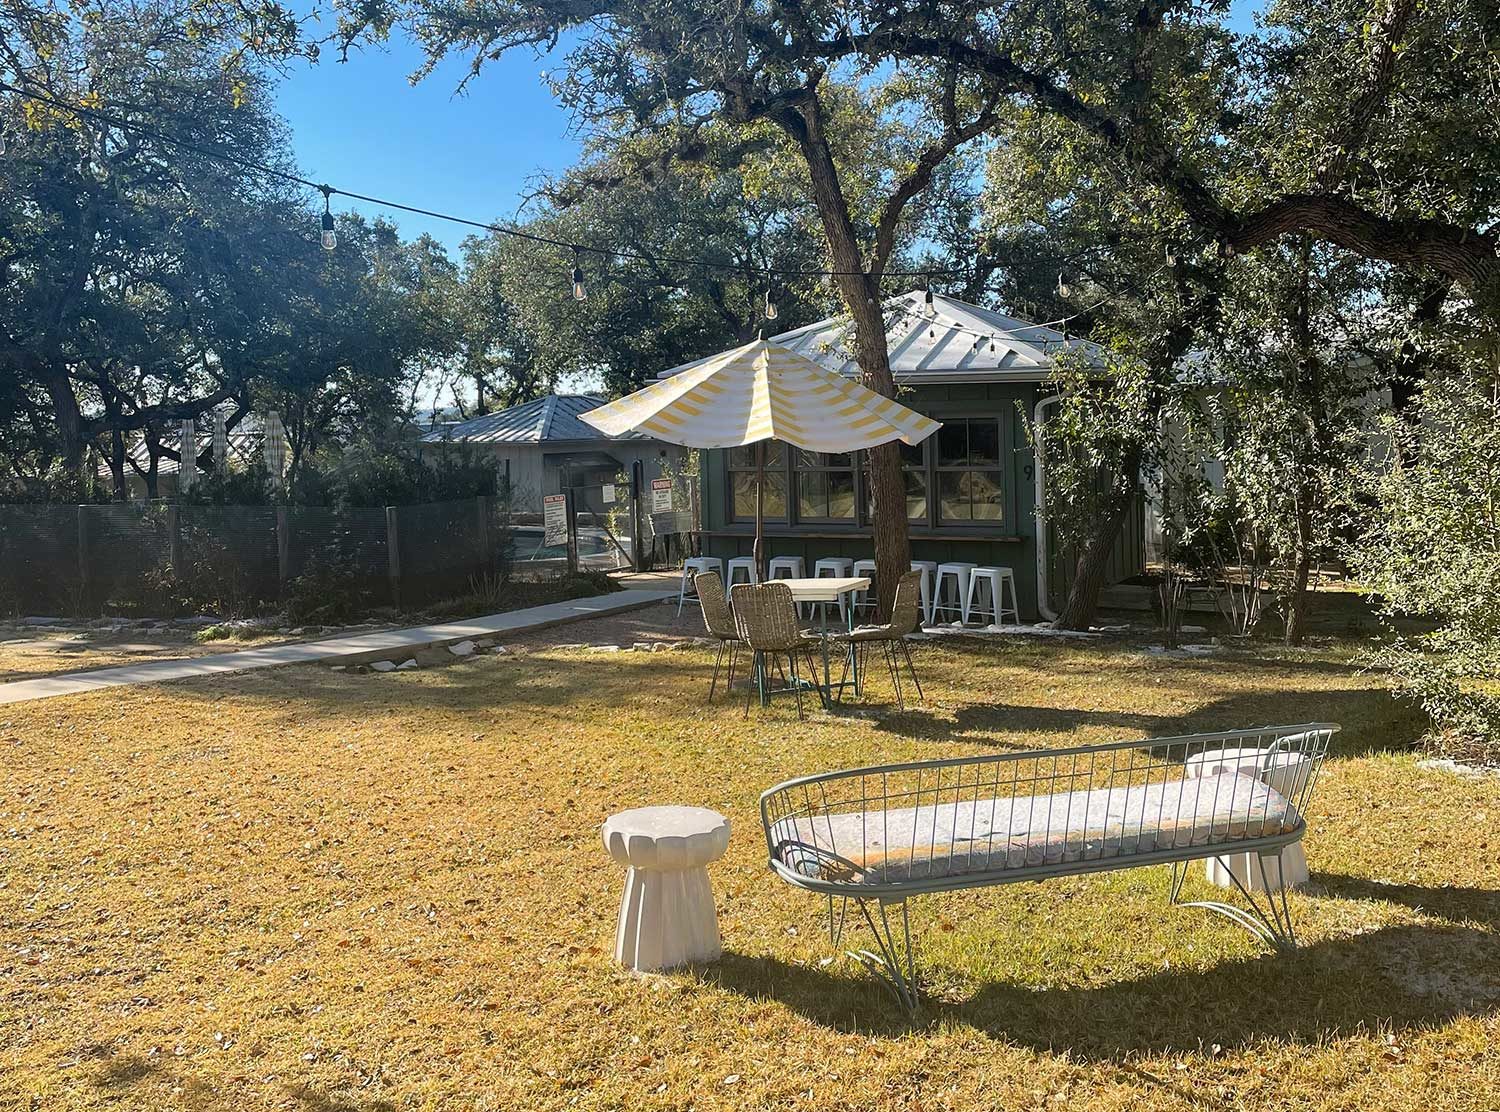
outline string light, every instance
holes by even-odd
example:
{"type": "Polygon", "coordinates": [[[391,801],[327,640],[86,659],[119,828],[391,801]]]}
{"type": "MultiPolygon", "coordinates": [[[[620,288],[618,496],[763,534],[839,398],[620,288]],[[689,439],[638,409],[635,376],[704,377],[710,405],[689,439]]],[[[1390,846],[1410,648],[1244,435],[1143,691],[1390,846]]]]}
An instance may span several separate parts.
{"type": "Polygon", "coordinates": [[[335,229],[335,224],[330,205],[332,189],[325,185],[320,187],[324,197],[325,207],[321,219],[321,245],[327,251],[333,251],[337,245],[337,237],[335,229]]]}
{"type": "Polygon", "coordinates": [[[1059,273],[1056,290],[1060,298],[1067,299],[1070,295],[1071,289],[1063,273],[1059,273]]]}
{"type": "Polygon", "coordinates": [[[573,266],[571,275],[572,289],[572,295],[575,301],[584,301],[588,297],[584,282],[584,276],[581,264],[581,249],[574,245],[573,252],[573,266]]]}
{"type": "MultiPolygon", "coordinates": [[[[0,81],[0,90],[49,106],[77,117],[96,120],[210,159],[322,192],[325,200],[321,240],[326,249],[333,250],[337,243],[329,201],[334,194],[364,203],[575,252],[573,295],[578,301],[586,298],[578,258],[582,251],[589,250],[621,260],[691,267],[709,271],[745,271],[745,266],[701,258],[655,254],[614,249],[606,251],[505,225],[477,221],[443,212],[321,184],[291,172],[224,151],[210,148],[171,136],[112,113],[61,100],[46,93],[0,81]]],[[[769,277],[833,279],[846,276],[868,277],[863,272],[766,266],[749,270],[769,277]]],[[[885,270],[886,277],[922,278],[925,306],[931,314],[935,303],[930,280],[935,275],[956,275],[967,273],[958,269],[925,267],[921,270],[885,270]]],[[[1092,305],[1055,320],[1024,325],[1024,329],[1053,329],[1123,296],[1124,292],[1106,295],[1092,305]]],[[[1232,244],[1223,239],[1217,246],[1224,258],[1236,255],[1232,244]]],[[[1065,297],[1071,292],[1059,274],[1059,293],[1065,297]]],[[[5,154],[5,130],[0,127],[0,154],[5,154]]],[[[963,332],[972,331],[947,321],[945,327],[963,332]]],[[[1188,249],[1207,241],[1208,236],[1200,236],[1188,249]]],[[[1168,266],[1175,264],[1176,253],[1169,250],[1168,266]]],[[[1146,276],[1145,282],[1161,273],[1165,266],[1146,276]]],[[[1141,285],[1132,283],[1130,290],[1140,292],[1141,285]]]]}
{"type": "Polygon", "coordinates": [[[779,314],[778,308],[774,296],[774,292],[772,287],[768,286],[765,293],[764,315],[766,320],[773,321],[777,319],[779,314]]]}

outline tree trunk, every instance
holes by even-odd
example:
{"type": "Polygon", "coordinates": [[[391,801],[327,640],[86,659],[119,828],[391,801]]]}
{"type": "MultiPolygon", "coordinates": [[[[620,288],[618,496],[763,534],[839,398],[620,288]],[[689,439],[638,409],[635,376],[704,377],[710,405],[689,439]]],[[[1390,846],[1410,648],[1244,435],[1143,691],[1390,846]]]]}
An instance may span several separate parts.
{"type": "MultiPolygon", "coordinates": [[[[894,399],[895,385],[890,367],[886,325],[880,300],[880,272],[884,259],[867,269],[824,128],[821,107],[817,94],[811,92],[802,103],[777,115],[777,123],[796,141],[808,167],[814,200],[825,230],[838,286],[855,324],[855,353],[864,386],[883,396],[894,399]]],[[[882,617],[890,614],[899,577],[910,570],[911,557],[905,494],[899,451],[894,443],[869,449],[869,466],[873,514],[872,526],[878,611],[882,617]]]]}
{"type": "Polygon", "coordinates": [[[1305,490],[1299,493],[1297,515],[1297,537],[1292,584],[1286,600],[1285,644],[1296,647],[1304,642],[1311,597],[1309,588],[1313,561],[1313,533],[1312,510],[1309,504],[1311,493],[1305,490]]]}
{"type": "Polygon", "coordinates": [[[1126,516],[1136,495],[1141,459],[1140,449],[1133,449],[1122,462],[1119,474],[1110,478],[1121,487],[1121,493],[1112,499],[1094,524],[1078,555],[1067,597],[1054,624],[1060,629],[1087,630],[1096,616],[1100,594],[1104,585],[1106,567],[1126,516]]]}
{"type": "Polygon", "coordinates": [[[123,502],[128,500],[128,490],[125,474],[125,448],[123,435],[117,427],[111,429],[110,442],[109,465],[111,473],[114,499],[123,502]]]}

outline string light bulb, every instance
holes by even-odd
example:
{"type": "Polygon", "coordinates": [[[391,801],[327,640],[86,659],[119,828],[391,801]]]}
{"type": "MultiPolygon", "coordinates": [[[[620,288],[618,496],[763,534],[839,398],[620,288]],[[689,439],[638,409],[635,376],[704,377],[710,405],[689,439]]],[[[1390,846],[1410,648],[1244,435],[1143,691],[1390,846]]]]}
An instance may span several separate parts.
{"type": "Polygon", "coordinates": [[[1165,248],[1165,258],[1166,266],[1170,268],[1175,268],[1178,263],[1178,254],[1170,243],[1165,248]]]}
{"type": "Polygon", "coordinates": [[[579,248],[574,247],[574,263],[571,274],[572,294],[575,301],[584,301],[588,297],[584,282],[584,276],[581,264],[581,252],[579,248]]]}
{"type": "Polygon", "coordinates": [[[1065,299],[1069,297],[1071,292],[1071,288],[1063,273],[1059,273],[1056,290],[1059,297],[1065,299]]]}
{"type": "Polygon", "coordinates": [[[934,296],[931,287],[930,275],[924,275],[924,300],[927,310],[932,311],[934,304],[934,296]]]}
{"type": "Polygon", "coordinates": [[[333,251],[337,245],[337,239],[334,218],[331,212],[330,201],[332,189],[326,185],[319,188],[324,195],[325,208],[321,218],[321,245],[327,251],[333,251]]]}
{"type": "Polygon", "coordinates": [[[7,152],[6,128],[0,126],[0,156],[4,156],[7,152]]]}
{"type": "Polygon", "coordinates": [[[776,320],[779,314],[778,307],[775,300],[773,288],[768,285],[765,296],[764,315],[766,320],[771,321],[776,320]]]}

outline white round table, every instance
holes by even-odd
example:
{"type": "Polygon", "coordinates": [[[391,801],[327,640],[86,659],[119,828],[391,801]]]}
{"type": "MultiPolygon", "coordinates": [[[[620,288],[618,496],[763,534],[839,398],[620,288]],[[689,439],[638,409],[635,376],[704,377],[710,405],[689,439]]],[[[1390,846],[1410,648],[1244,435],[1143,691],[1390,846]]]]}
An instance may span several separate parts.
{"type": "Polygon", "coordinates": [[[706,867],[726,852],[731,831],[727,818],[709,809],[684,806],[657,806],[628,810],[610,817],[601,828],[604,845],[613,858],[628,868],[616,937],[615,960],[635,971],[652,971],[716,959],[721,953],[716,911],[706,867]]]}
{"type": "MultiPolygon", "coordinates": [[[[1191,779],[1223,773],[1253,775],[1286,798],[1295,798],[1302,790],[1313,769],[1313,760],[1302,752],[1290,751],[1269,755],[1269,750],[1253,747],[1206,750],[1187,759],[1184,776],[1191,779]]],[[[1276,862],[1267,862],[1264,881],[1255,852],[1231,853],[1205,859],[1206,878],[1223,889],[1236,887],[1236,880],[1250,892],[1265,892],[1268,886],[1273,891],[1306,883],[1310,875],[1301,841],[1285,846],[1276,862]]]]}

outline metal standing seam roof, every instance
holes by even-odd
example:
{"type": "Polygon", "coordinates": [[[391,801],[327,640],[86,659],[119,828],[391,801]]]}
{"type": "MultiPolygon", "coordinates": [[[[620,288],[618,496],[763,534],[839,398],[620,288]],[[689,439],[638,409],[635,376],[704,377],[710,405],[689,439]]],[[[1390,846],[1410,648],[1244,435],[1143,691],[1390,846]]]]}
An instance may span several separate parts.
{"type": "MultiPolygon", "coordinates": [[[[1092,361],[1102,362],[1103,350],[1091,342],[1065,336],[1058,330],[1013,318],[988,309],[935,293],[930,310],[926,305],[924,292],[916,289],[886,302],[887,335],[892,371],[899,383],[1041,381],[1051,376],[1056,356],[1064,350],[1080,352],[1092,361]]],[[[852,322],[848,316],[835,316],[771,337],[771,341],[789,348],[846,377],[857,378],[859,374],[852,347],[852,322]]],[[[658,377],[668,378],[696,362],[663,371],[658,377]]]]}
{"type": "Polygon", "coordinates": [[[609,437],[579,419],[579,415],[604,404],[604,397],[590,394],[568,394],[548,396],[429,432],[421,438],[421,443],[461,442],[482,444],[525,443],[541,444],[609,440],[646,440],[651,438],[639,433],[631,432],[621,436],[609,437]]]}

